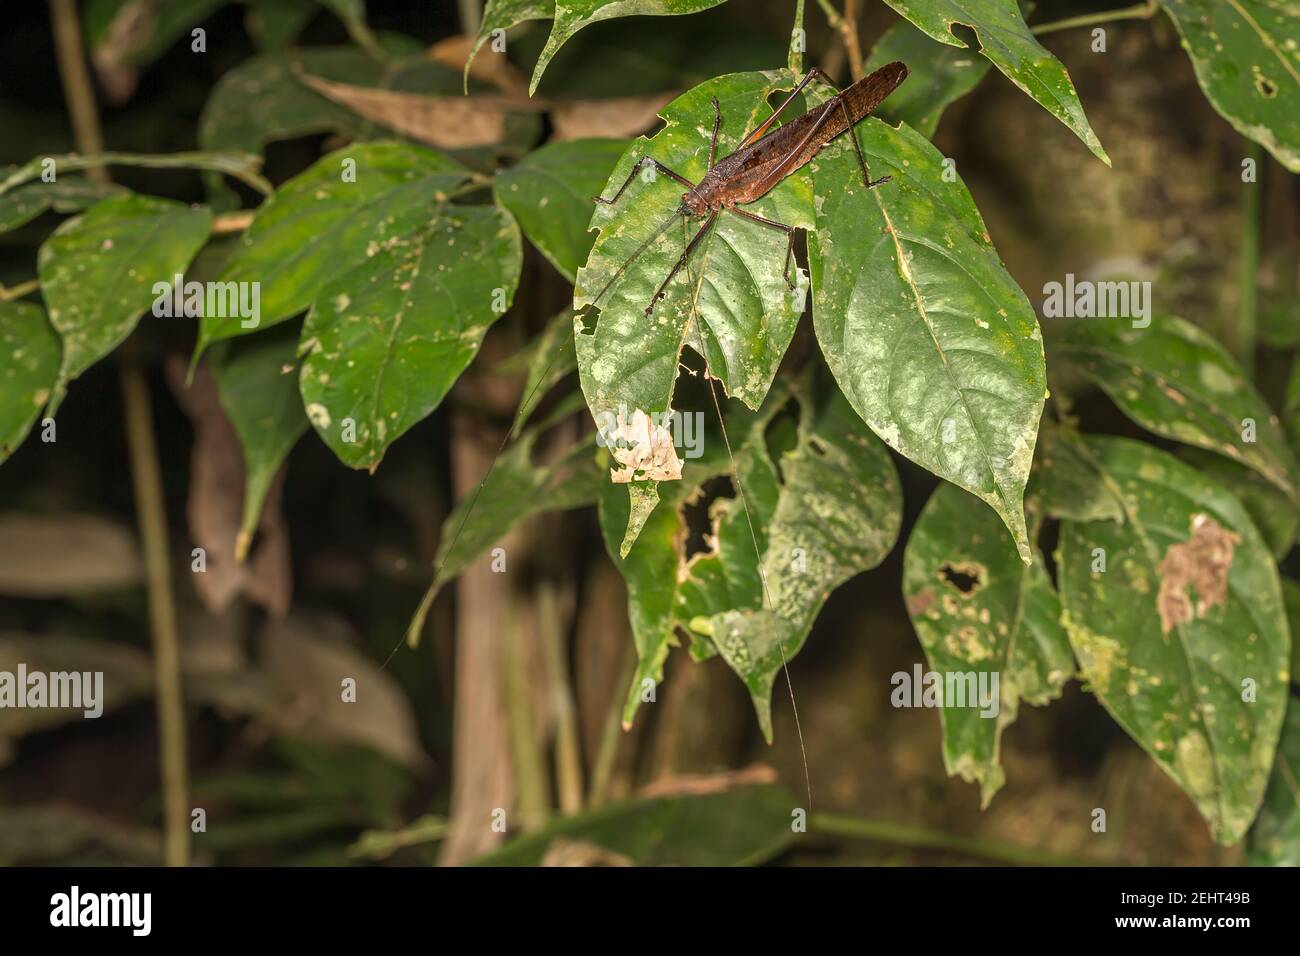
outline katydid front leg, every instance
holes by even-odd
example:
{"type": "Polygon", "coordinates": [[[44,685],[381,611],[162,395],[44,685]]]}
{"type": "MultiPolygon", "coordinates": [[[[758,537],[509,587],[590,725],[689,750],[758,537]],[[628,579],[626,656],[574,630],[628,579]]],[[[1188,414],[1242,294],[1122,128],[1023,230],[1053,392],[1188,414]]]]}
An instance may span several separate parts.
{"type": "Polygon", "coordinates": [[[606,199],[599,196],[593,197],[595,202],[607,205],[612,205],[616,203],[638,172],[647,165],[653,165],[657,171],[667,176],[692,190],[696,189],[696,184],[692,183],[684,177],[668,168],[658,161],[650,157],[644,157],[635,163],[628,176],[612,198],[606,199]]]}

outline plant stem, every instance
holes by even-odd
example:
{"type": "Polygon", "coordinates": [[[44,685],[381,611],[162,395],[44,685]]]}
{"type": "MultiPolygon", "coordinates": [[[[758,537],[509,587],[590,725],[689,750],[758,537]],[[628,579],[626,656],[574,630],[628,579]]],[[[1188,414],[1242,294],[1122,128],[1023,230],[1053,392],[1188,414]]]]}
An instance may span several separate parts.
{"type": "Polygon", "coordinates": [[[905,847],[950,852],[1000,863],[1031,866],[1114,865],[1115,861],[1068,859],[1039,849],[960,836],[889,821],[870,820],[819,811],[809,815],[809,832],[859,839],[905,847]]]}
{"type": "Polygon", "coordinates": [[[803,30],[804,22],[804,0],[796,0],[796,5],[794,23],[791,34],[788,56],[788,67],[794,79],[799,79],[803,72],[803,57],[806,35],[803,30]],[[795,44],[798,37],[799,42],[795,44]]]}
{"type": "Polygon", "coordinates": [[[1248,155],[1253,161],[1256,172],[1256,182],[1243,184],[1242,211],[1242,242],[1240,284],[1240,307],[1236,337],[1236,353],[1247,378],[1253,379],[1255,370],[1257,311],[1257,290],[1256,279],[1259,265],[1264,157],[1262,147],[1250,141],[1248,155]]]}
{"type": "Polygon", "coordinates": [[[840,32],[849,62],[852,80],[860,79],[864,75],[863,60],[857,32],[856,17],[856,0],[845,0],[843,16],[836,11],[829,0],[817,0],[832,28],[840,32]]]}
{"type": "MultiPolygon", "coordinates": [[[[130,467],[146,569],[148,602],[155,670],[155,692],[159,728],[160,770],[163,791],[164,861],[167,866],[186,866],[190,860],[185,729],[175,605],[170,582],[167,521],[148,385],[129,345],[122,349],[120,373],[130,467]]],[[[59,71],[71,117],[77,147],[82,153],[103,154],[103,140],[89,75],[83,55],[81,33],[75,0],[50,0],[59,71]]],[[[87,170],[93,178],[108,182],[108,171],[99,164],[87,170]]]]}
{"type": "Polygon", "coordinates": [[[611,697],[599,746],[592,770],[588,803],[590,807],[600,806],[606,802],[620,743],[624,737],[622,726],[622,713],[624,702],[622,690],[630,684],[636,672],[636,652],[632,641],[627,641],[619,680],[611,697]]]}
{"type": "Polygon", "coordinates": [[[553,585],[543,581],[537,586],[534,604],[538,618],[538,632],[541,638],[552,696],[551,708],[555,722],[555,771],[559,809],[567,815],[581,811],[583,795],[583,782],[575,705],[566,655],[560,610],[553,585]]]}
{"type": "Polygon", "coordinates": [[[147,593],[154,655],[156,704],[159,726],[164,828],[164,863],[169,866],[187,866],[190,854],[188,816],[185,723],[175,605],[170,582],[168,532],[150,397],[146,380],[128,344],[122,351],[121,380],[130,465],[147,576],[147,593]]]}
{"type": "Polygon", "coordinates": [[[1128,7],[1077,16],[1030,27],[1031,34],[1040,35],[1080,27],[1128,19],[1150,19],[1158,12],[1157,0],[1148,0],[1145,2],[1128,7]]]}
{"type": "MultiPolygon", "coordinates": [[[[51,14],[59,71],[78,149],[84,153],[103,153],[104,145],[91,82],[82,49],[82,40],[75,0],[51,0],[51,14]]],[[[105,183],[108,179],[107,171],[101,167],[94,167],[88,171],[91,178],[105,183]]]]}
{"type": "Polygon", "coordinates": [[[11,301],[22,297],[40,288],[40,279],[33,279],[13,286],[7,287],[0,286],[0,301],[11,301]]]}
{"type": "Polygon", "coordinates": [[[458,0],[458,11],[463,34],[468,37],[475,37],[480,30],[482,19],[482,14],[479,0],[458,0]]]}

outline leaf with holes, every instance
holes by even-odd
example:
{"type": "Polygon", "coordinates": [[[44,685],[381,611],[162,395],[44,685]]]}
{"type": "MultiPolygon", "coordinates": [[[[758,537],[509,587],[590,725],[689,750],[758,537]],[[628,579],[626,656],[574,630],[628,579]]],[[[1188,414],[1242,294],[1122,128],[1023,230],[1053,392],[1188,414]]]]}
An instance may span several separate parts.
{"type": "MultiPolygon", "coordinates": [[[[639,410],[656,416],[670,411],[682,348],[688,344],[705,358],[711,375],[721,382],[726,393],[754,409],[760,406],[793,334],[805,298],[807,273],[792,266],[796,289],[788,289],[784,277],[788,238],[777,230],[724,211],[648,317],[645,310],[683,252],[687,227],[676,213],[685,187],[666,176],[638,175],[615,206],[597,206],[591,225],[601,230],[586,265],[578,270],[574,303],[579,311],[595,305],[600,314],[576,328],[576,351],[583,392],[598,424],[639,410]]],[[[788,72],[734,74],[706,82],[682,95],[661,112],[667,126],[654,137],[636,139],[618,163],[603,194],[611,198],[641,157],[651,157],[695,183],[706,173],[714,113],[710,97],[718,98],[723,120],[717,156],[726,156],[745,134],[772,113],[767,96],[790,85],[788,72]]],[[[807,174],[799,170],[745,210],[793,226],[812,226],[812,188],[807,174]]],[[[691,235],[701,227],[691,222],[691,235]]]]}
{"type": "Polygon", "coordinates": [[[407,244],[403,230],[413,230],[420,213],[440,208],[451,191],[471,178],[471,172],[438,152],[395,142],[354,145],[326,156],[303,173],[283,184],[260,208],[218,281],[259,283],[260,322],[248,328],[240,316],[203,316],[197,353],[214,341],[249,333],[281,322],[311,306],[323,286],[395,244],[407,244]]]}
{"type": "Polygon", "coordinates": [[[0,463],[4,462],[22,443],[49,397],[59,370],[61,352],[58,336],[50,325],[43,309],[33,303],[0,301],[0,463]]]}
{"type": "Polygon", "coordinates": [[[221,405],[239,437],[244,456],[245,484],[242,520],[235,550],[237,559],[242,561],[260,521],[264,502],[272,483],[284,460],[308,426],[296,385],[295,367],[298,329],[284,325],[265,334],[223,343],[209,357],[209,367],[216,382],[221,405]]]}
{"type": "MultiPolygon", "coordinates": [[[[945,767],[949,773],[980,784],[982,806],[986,806],[1006,779],[999,758],[1002,731],[1016,719],[1020,700],[1040,706],[1059,696],[1074,667],[1072,651],[1060,621],[1060,603],[1040,554],[1035,551],[1033,564],[1024,565],[1007,530],[989,510],[973,507],[969,497],[953,485],[941,484],[920,514],[905,551],[903,587],[907,608],[932,673],[938,675],[945,767]]],[[[929,676],[921,680],[919,664],[913,674],[894,675],[893,705],[908,707],[930,696],[929,676]]]]}
{"type": "Polygon", "coordinates": [[[894,9],[935,40],[951,46],[965,48],[965,43],[952,34],[955,23],[969,27],[977,34],[981,53],[1018,87],[1033,98],[1079,137],[1098,158],[1110,166],[1110,161],[1088,122],[1075,89],[1064,66],[1050,52],[1040,45],[1025,23],[1015,0],[884,0],[894,9]]]}
{"type": "Polygon", "coordinates": [[[927,138],[932,138],[945,109],[977,86],[989,69],[989,61],[973,50],[935,44],[932,39],[904,19],[890,27],[876,44],[864,66],[866,74],[895,61],[907,63],[910,71],[907,80],[877,109],[877,115],[893,126],[904,121],[927,138]]]}
{"type": "MultiPolygon", "coordinates": [[[[476,354],[489,326],[509,308],[523,262],[519,229],[508,214],[497,207],[450,205],[440,175],[416,178],[381,201],[383,231],[372,231],[370,255],[321,289],[303,327],[302,340],[306,354],[300,380],[302,398],[312,425],[341,461],[355,468],[375,469],[390,444],[433,411],[476,354]]],[[[357,219],[374,222],[371,209],[357,219]]]]}
{"type": "Polygon", "coordinates": [[[1217,841],[1230,845],[1242,837],[1258,811],[1271,768],[1286,705],[1290,638],[1274,559],[1242,505],[1229,491],[1170,454],[1133,440],[1090,435],[1084,440],[1106,487],[1123,507],[1125,521],[1062,522],[1057,572],[1064,622],[1084,680],[1112,716],[1183,789],[1206,818],[1217,841]]]}
{"type": "Polygon", "coordinates": [[[1257,472],[1244,465],[1200,448],[1187,447],[1179,450],[1179,457],[1193,465],[1200,472],[1232,490],[1244,506],[1279,562],[1289,553],[1300,529],[1300,510],[1292,498],[1257,472]]]}
{"type": "Polygon", "coordinates": [[[1159,0],[1181,35],[1201,86],[1213,106],[1238,132],[1266,147],[1290,172],[1300,172],[1300,5],[1291,0],[1159,0]]]}
{"type": "Polygon", "coordinates": [[[181,274],[211,233],[212,215],[209,209],[143,196],[124,194],[107,198],[80,215],[63,223],[41,246],[38,258],[39,275],[51,322],[63,340],[62,364],[53,390],[48,414],[53,417],[63,398],[67,384],[121,343],[160,295],[153,288],[160,282],[170,287],[176,274],[181,274]]]}
{"type": "Polygon", "coordinates": [[[986,501],[1010,528],[1024,562],[1031,556],[1022,503],[1047,387],[1042,337],[1031,305],[1002,264],[965,184],[948,172],[938,151],[915,131],[869,118],[856,129],[872,177],[891,176],[891,181],[867,191],[851,143],[835,141],[813,161],[818,230],[808,237],[814,290],[813,319],[821,351],[846,397],[876,434],[906,457],[986,501]]]}
{"type": "Polygon", "coordinates": [[[844,581],[879,564],[894,546],[901,522],[901,490],[893,464],[883,446],[871,435],[837,389],[832,388],[819,402],[805,391],[798,391],[799,417],[796,445],[774,462],[768,452],[765,423],[786,404],[779,397],[736,450],[736,466],[744,496],[715,504],[710,517],[714,523],[711,551],[690,560],[679,574],[678,619],[696,635],[704,635],[746,685],[766,740],[772,740],[771,693],[778,672],[801,649],[827,596],[844,581]]]}
{"type": "Polygon", "coordinates": [[[1091,319],[1067,322],[1054,355],[1073,364],[1105,391],[1127,416],[1156,434],[1210,450],[1251,467],[1289,495],[1297,493],[1297,465],[1279,421],[1230,354],[1210,336],[1182,319],[1156,317],[1147,328],[1135,328],[1129,319],[1091,319]]]}
{"type": "Polygon", "coordinates": [[[568,281],[573,282],[577,271],[587,259],[596,236],[588,230],[594,196],[600,193],[613,167],[627,147],[625,139],[583,139],[548,144],[529,154],[521,162],[497,175],[493,187],[497,202],[513,214],[525,235],[568,281]]]}

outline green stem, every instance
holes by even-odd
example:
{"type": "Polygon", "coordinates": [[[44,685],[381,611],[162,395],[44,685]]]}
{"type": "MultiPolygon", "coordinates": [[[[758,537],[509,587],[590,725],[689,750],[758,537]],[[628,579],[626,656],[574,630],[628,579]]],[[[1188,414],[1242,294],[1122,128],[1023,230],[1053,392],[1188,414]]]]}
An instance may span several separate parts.
{"type": "Polygon", "coordinates": [[[1256,279],[1259,266],[1264,154],[1258,143],[1250,142],[1248,157],[1253,160],[1256,171],[1256,182],[1243,184],[1242,232],[1240,308],[1236,338],[1236,352],[1247,378],[1254,378],[1257,325],[1257,288],[1256,279]]]}
{"type": "Polygon", "coordinates": [[[1128,19],[1150,19],[1158,12],[1158,0],[1148,0],[1146,2],[1123,8],[1083,15],[1033,26],[1029,29],[1032,34],[1040,35],[1078,27],[1087,26],[1128,19]]]}
{"type": "Polygon", "coordinates": [[[796,0],[796,7],[794,23],[791,33],[788,61],[788,67],[794,79],[798,80],[803,72],[803,47],[806,42],[806,33],[800,40],[797,50],[795,40],[803,31],[804,21],[804,0],[796,0]]]}
{"type": "Polygon", "coordinates": [[[10,301],[20,298],[40,289],[40,279],[33,279],[13,286],[7,287],[0,286],[0,301],[10,301]]]}
{"type": "Polygon", "coordinates": [[[1084,860],[1065,858],[1039,849],[966,837],[888,821],[870,820],[819,811],[809,815],[809,833],[832,835],[911,848],[949,852],[990,861],[1018,865],[1041,866],[1115,865],[1115,860],[1084,860]]]}
{"type": "Polygon", "coordinates": [[[609,796],[608,792],[620,745],[625,736],[622,727],[622,713],[624,702],[623,689],[630,684],[636,672],[637,658],[633,643],[629,640],[626,645],[619,679],[611,698],[591,776],[590,789],[587,802],[589,807],[597,807],[607,802],[609,796]]]}
{"type": "Polygon", "coordinates": [[[233,176],[264,195],[269,195],[275,188],[257,172],[262,160],[253,154],[189,152],[159,155],[124,153],[85,149],[78,153],[36,158],[16,170],[0,181],[0,195],[19,185],[40,177],[45,159],[52,159],[58,172],[88,170],[94,178],[104,181],[109,177],[103,167],[110,165],[125,165],[149,168],[190,168],[210,170],[233,176]]]}
{"type": "MultiPolygon", "coordinates": [[[[169,866],[187,866],[190,858],[190,841],[185,727],[175,603],[170,580],[168,533],[160,466],[147,381],[129,344],[122,349],[120,373],[129,461],[146,572],[150,630],[154,654],[155,697],[159,730],[159,759],[163,798],[164,863],[169,866]]],[[[59,72],[70,112],[76,145],[82,152],[102,154],[103,139],[89,75],[83,54],[81,29],[75,0],[50,0],[59,72]]],[[[108,182],[108,174],[101,163],[89,167],[93,178],[108,182]]],[[[39,160],[25,166],[40,168],[39,160]]],[[[11,175],[0,192],[15,178],[11,175]]]]}

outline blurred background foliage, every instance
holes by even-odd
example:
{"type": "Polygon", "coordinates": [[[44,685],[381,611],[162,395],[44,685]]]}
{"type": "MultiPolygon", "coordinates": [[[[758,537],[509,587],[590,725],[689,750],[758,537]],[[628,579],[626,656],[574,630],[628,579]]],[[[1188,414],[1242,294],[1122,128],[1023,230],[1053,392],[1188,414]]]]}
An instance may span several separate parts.
{"type": "MultiPolygon", "coordinates": [[[[789,708],[778,694],[775,746],[763,745],[743,689],[717,660],[701,666],[674,654],[659,699],[630,734],[617,729],[630,645],[623,584],[606,557],[592,511],[537,517],[510,537],[511,575],[487,626],[505,629],[508,712],[455,763],[452,715],[456,694],[473,694],[454,656],[455,632],[483,612],[472,584],[443,589],[419,649],[392,652],[424,590],[448,507],[476,483],[509,423],[521,379],[494,370],[567,305],[570,285],[531,247],[514,307],[442,410],[395,445],[376,476],[344,469],[313,435],[296,445],[273,503],[285,550],[274,570],[228,582],[232,600],[216,609],[184,571],[201,515],[188,493],[205,467],[194,435],[212,409],[178,401],[176,369],[193,347],[192,324],[146,317],[134,338],[150,370],[181,614],[192,803],[206,812],[206,832],[192,835],[195,862],[206,864],[413,864],[469,861],[488,845],[447,854],[454,772],[511,768],[511,817],[526,834],[481,858],[488,863],[953,863],[1088,860],[1181,864],[1243,863],[1244,847],[1216,847],[1192,804],[1075,682],[1051,708],[1025,708],[1003,741],[1006,790],[981,814],[976,789],[944,774],[937,711],[891,709],[889,675],[921,659],[900,593],[901,545],[881,567],[833,593],[793,671],[816,804],[811,835],[794,840],[789,807],[803,804],[803,769],[789,708]],[[332,675],[365,675],[366,695],[342,711],[332,675]],[[1107,808],[1108,832],[1090,831],[1092,808],[1107,808]]],[[[1114,169],[1097,162],[1066,128],[995,73],[947,109],[933,140],[958,166],[1011,273],[1029,294],[1067,272],[1153,278],[1168,306],[1229,343],[1242,292],[1240,259],[1253,221],[1236,188],[1244,155],[1261,159],[1259,380],[1266,396],[1278,403],[1296,341],[1297,181],[1239,137],[1205,100],[1170,22],[1110,23],[1107,54],[1093,54],[1088,31],[1062,31],[1043,40],[1068,67],[1114,169]]],[[[27,441],[0,470],[0,665],[105,670],[111,694],[101,720],[62,720],[56,712],[0,711],[0,863],[139,863],[159,860],[160,799],[145,597],[116,378],[108,361],[86,372],[63,405],[56,444],[27,441]]],[[[395,132],[292,80],[291,60],[334,82],[455,95],[461,87],[463,12],[476,4],[370,0],[365,29],[308,0],[168,3],[93,0],[82,7],[107,145],[116,150],[156,154],[214,146],[265,153],[264,176],[278,184],[342,142],[395,132]],[[406,57],[385,74],[363,48],[372,42],[406,57]],[[151,28],[130,38],[127,8],[152,8],[151,28]],[[192,26],[206,30],[206,52],[190,51],[192,26]]],[[[547,70],[538,95],[577,104],[568,116],[588,135],[630,136],[628,97],[640,98],[645,125],[667,97],[719,73],[784,66],[792,2],[744,0],[690,16],[595,23],[566,43],[547,70]]],[[[1,12],[0,165],[74,150],[44,3],[8,3],[1,12]]],[[[120,168],[114,178],[129,188],[230,209],[257,201],[244,187],[187,171],[120,168]]],[[[511,114],[498,144],[455,152],[482,170],[511,164],[554,133],[559,115],[511,114]]],[[[0,236],[0,284],[25,281],[56,212],[0,236]]],[[[844,83],[848,65],[839,37],[810,2],[808,59],[844,83]]],[[[1074,383],[1058,381],[1091,431],[1138,434],[1104,399],[1074,383]]],[[[507,58],[526,79],[547,35],[544,21],[511,32],[507,58]]],[[[936,480],[897,456],[906,501],[903,541],[936,480]]],[[[864,54],[898,17],[881,3],[855,4],[864,54]]],[[[1042,0],[1034,19],[1057,20],[1099,5],[1042,0]]],[[[791,351],[813,348],[805,321],[791,351]]]]}

